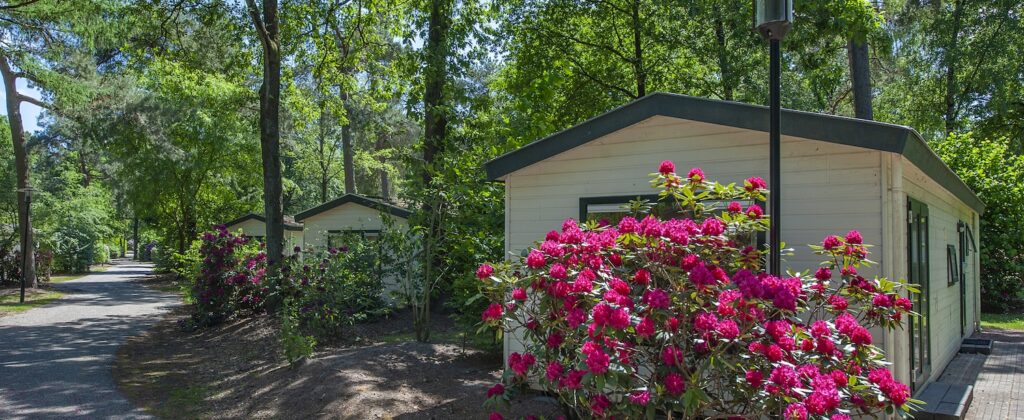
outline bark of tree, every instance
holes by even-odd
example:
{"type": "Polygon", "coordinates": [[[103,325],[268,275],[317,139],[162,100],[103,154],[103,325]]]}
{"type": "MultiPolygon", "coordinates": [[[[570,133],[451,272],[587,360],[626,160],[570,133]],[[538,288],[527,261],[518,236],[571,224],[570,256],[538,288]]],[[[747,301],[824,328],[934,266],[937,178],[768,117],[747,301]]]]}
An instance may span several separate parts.
{"type": "Polygon", "coordinates": [[[950,39],[943,57],[945,68],[945,111],[944,115],[945,131],[947,136],[958,130],[958,113],[956,99],[956,92],[957,88],[956,75],[958,60],[959,35],[962,28],[962,19],[965,0],[955,0],[952,13],[952,27],[950,33],[950,39]]]}
{"type": "Polygon", "coordinates": [[[378,152],[378,160],[381,166],[381,167],[378,171],[380,182],[380,193],[381,197],[390,202],[390,180],[388,172],[384,167],[386,160],[381,153],[386,147],[387,145],[386,137],[382,134],[377,140],[375,144],[375,151],[378,152]]]}
{"type": "Polygon", "coordinates": [[[734,99],[734,87],[732,84],[732,77],[730,65],[727,54],[727,42],[724,23],[720,17],[716,16],[715,21],[715,33],[718,50],[718,62],[720,70],[723,93],[723,99],[730,101],[734,99]]]}
{"type": "Polygon", "coordinates": [[[17,75],[12,68],[8,57],[0,52],[0,72],[3,78],[6,98],[6,105],[15,158],[17,194],[17,205],[19,236],[22,240],[22,271],[27,287],[37,287],[35,267],[34,242],[30,212],[26,189],[30,187],[28,158],[24,134],[24,130],[20,107],[25,98],[19,94],[16,87],[17,75]]]}
{"type": "Polygon", "coordinates": [[[263,72],[260,93],[260,130],[264,185],[264,200],[266,223],[266,236],[268,265],[272,270],[276,270],[279,262],[283,261],[284,235],[283,223],[282,172],[280,154],[280,142],[279,119],[281,83],[281,65],[280,42],[278,23],[278,0],[262,0],[262,15],[254,0],[246,0],[250,17],[261,40],[263,52],[263,72]]]}
{"type": "Polygon", "coordinates": [[[341,97],[346,114],[346,118],[347,122],[341,127],[342,141],[343,166],[344,172],[345,194],[356,194],[354,166],[354,155],[352,133],[351,129],[352,119],[352,112],[350,112],[349,102],[350,96],[348,92],[343,92],[341,97]]]}
{"type": "Polygon", "coordinates": [[[848,56],[853,94],[854,110],[856,118],[873,120],[872,90],[870,76],[869,53],[867,41],[859,42],[851,39],[848,43],[848,56]]]}
{"type": "Polygon", "coordinates": [[[639,0],[634,0],[632,3],[631,16],[633,28],[633,63],[636,80],[637,98],[642,97],[646,95],[647,83],[647,74],[643,57],[642,30],[642,24],[640,14],[640,7],[639,0]]]}
{"type": "Polygon", "coordinates": [[[449,33],[451,26],[451,0],[431,0],[427,42],[425,46],[426,63],[424,79],[424,106],[425,110],[424,145],[423,157],[425,166],[421,175],[425,187],[429,187],[433,178],[432,171],[437,156],[443,152],[448,122],[444,101],[445,86],[448,78],[449,33]]]}
{"type": "Polygon", "coordinates": [[[133,260],[139,260],[139,221],[138,216],[133,216],[133,241],[132,246],[133,260]]]}

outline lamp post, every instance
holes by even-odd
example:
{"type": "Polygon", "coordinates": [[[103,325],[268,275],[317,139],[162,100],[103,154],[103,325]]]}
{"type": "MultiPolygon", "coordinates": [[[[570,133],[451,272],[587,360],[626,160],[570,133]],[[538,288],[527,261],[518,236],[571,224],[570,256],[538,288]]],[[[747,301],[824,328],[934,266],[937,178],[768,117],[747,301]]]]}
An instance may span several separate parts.
{"type": "Polygon", "coordinates": [[[777,276],[781,274],[781,178],[780,159],[781,141],[780,126],[781,112],[780,99],[781,71],[780,42],[789,30],[793,19],[793,9],[792,0],[753,0],[753,8],[754,27],[770,44],[770,157],[770,171],[769,175],[770,195],[769,211],[771,223],[769,234],[769,267],[770,273],[777,276]]]}
{"type": "MultiPolygon", "coordinates": [[[[34,247],[29,239],[29,224],[26,223],[22,225],[23,230],[21,236],[21,249],[22,257],[20,293],[20,299],[19,303],[25,303],[26,276],[29,271],[27,252],[34,252],[34,247]]],[[[17,192],[25,194],[26,213],[30,214],[31,198],[33,190],[31,187],[16,189],[17,192]]]]}

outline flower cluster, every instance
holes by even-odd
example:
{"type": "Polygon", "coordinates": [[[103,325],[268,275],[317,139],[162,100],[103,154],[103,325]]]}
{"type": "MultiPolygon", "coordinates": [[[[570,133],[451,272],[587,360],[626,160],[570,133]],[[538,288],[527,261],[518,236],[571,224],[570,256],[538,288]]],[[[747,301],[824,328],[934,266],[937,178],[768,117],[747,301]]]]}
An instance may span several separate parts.
{"type": "Polygon", "coordinates": [[[907,296],[914,288],[897,282],[863,277],[857,271],[872,264],[861,234],[854,230],[843,236],[829,236],[811,249],[826,260],[816,272],[776,277],[762,271],[763,250],[745,240],[768,228],[769,218],[757,204],[739,204],[765,200],[767,184],[760,178],[749,178],[740,187],[709,182],[700,168],[691,169],[685,177],[675,174],[675,164],[666,160],[652,176],[662,199],[674,201],[678,212],[690,218],[664,220],[648,215],[626,216],[613,225],[565,220],[560,230],[552,231],[520,261],[498,268],[485,264],[477,272],[482,292],[493,302],[481,316],[484,323],[506,329],[520,350],[508,356],[506,380],[487,393],[493,403],[508,401],[516,386],[537,385],[557,396],[580,417],[636,418],[655,412],[753,417],[774,413],[789,419],[842,419],[885,410],[904,416],[913,408],[906,385],[894,380],[880,349],[874,346],[870,327],[896,328],[913,307],[907,296]],[[706,202],[729,203],[722,209],[707,208],[706,202]]]}
{"type": "Polygon", "coordinates": [[[266,275],[266,255],[259,245],[250,241],[247,237],[234,235],[222,225],[217,225],[214,231],[202,233],[200,251],[201,262],[198,276],[193,282],[192,295],[196,302],[198,314],[208,321],[214,321],[240,310],[259,311],[265,301],[268,289],[265,279],[266,275]]]}

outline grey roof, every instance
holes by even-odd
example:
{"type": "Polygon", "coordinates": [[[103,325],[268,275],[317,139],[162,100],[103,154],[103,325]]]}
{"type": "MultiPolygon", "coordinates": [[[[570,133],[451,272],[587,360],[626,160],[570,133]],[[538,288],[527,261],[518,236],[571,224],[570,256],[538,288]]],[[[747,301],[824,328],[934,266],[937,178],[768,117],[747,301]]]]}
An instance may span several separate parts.
{"type": "Polygon", "coordinates": [[[353,203],[386,212],[394,216],[407,219],[413,214],[408,210],[380,200],[357,194],[346,194],[338,198],[303,211],[295,215],[296,220],[301,221],[315,215],[348,203],[353,203]]]}
{"type": "MultiPolygon", "coordinates": [[[[248,220],[256,220],[264,224],[266,220],[264,216],[253,213],[249,213],[225,223],[223,224],[228,227],[241,223],[248,220]]],[[[303,230],[303,225],[300,223],[292,222],[285,220],[284,223],[284,227],[286,230],[299,231],[303,230]]]]}
{"type": "MultiPolygon", "coordinates": [[[[533,142],[523,147],[500,156],[486,163],[485,170],[490,180],[496,180],[515,171],[655,116],[662,116],[767,132],[769,128],[769,109],[763,106],[665,93],[652,93],[572,127],[533,142]]],[[[783,109],[781,121],[782,135],[798,137],[901,154],[926,174],[980,214],[984,209],[984,205],[974,192],[932,151],[918,132],[909,127],[846,117],[783,109]]]]}

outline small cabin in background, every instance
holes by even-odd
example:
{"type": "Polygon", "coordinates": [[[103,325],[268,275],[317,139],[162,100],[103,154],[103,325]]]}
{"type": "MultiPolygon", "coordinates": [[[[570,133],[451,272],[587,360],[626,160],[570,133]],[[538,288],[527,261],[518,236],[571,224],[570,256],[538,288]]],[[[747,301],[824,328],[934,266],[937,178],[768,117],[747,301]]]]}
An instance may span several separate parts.
{"type": "Polygon", "coordinates": [[[395,227],[403,228],[409,225],[407,219],[411,216],[411,211],[379,199],[356,194],[346,194],[338,198],[301,212],[295,215],[295,220],[303,224],[303,249],[320,251],[343,246],[345,239],[351,235],[358,235],[366,239],[373,239],[379,236],[385,225],[380,214],[385,213],[391,216],[395,227]]]}
{"type": "MultiPolygon", "coordinates": [[[[241,232],[242,235],[263,242],[266,237],[266,220],[264,216],[253,213],[249,213],[224,224],[229,232],[236,233],[241,232]]],[[[286,255],[293,254],[295,246],[301,246],[303,239],[303,225],[294,221],[290,216],[285,216],[284,230],[285,244],[284,250],[286,255]]]]}

